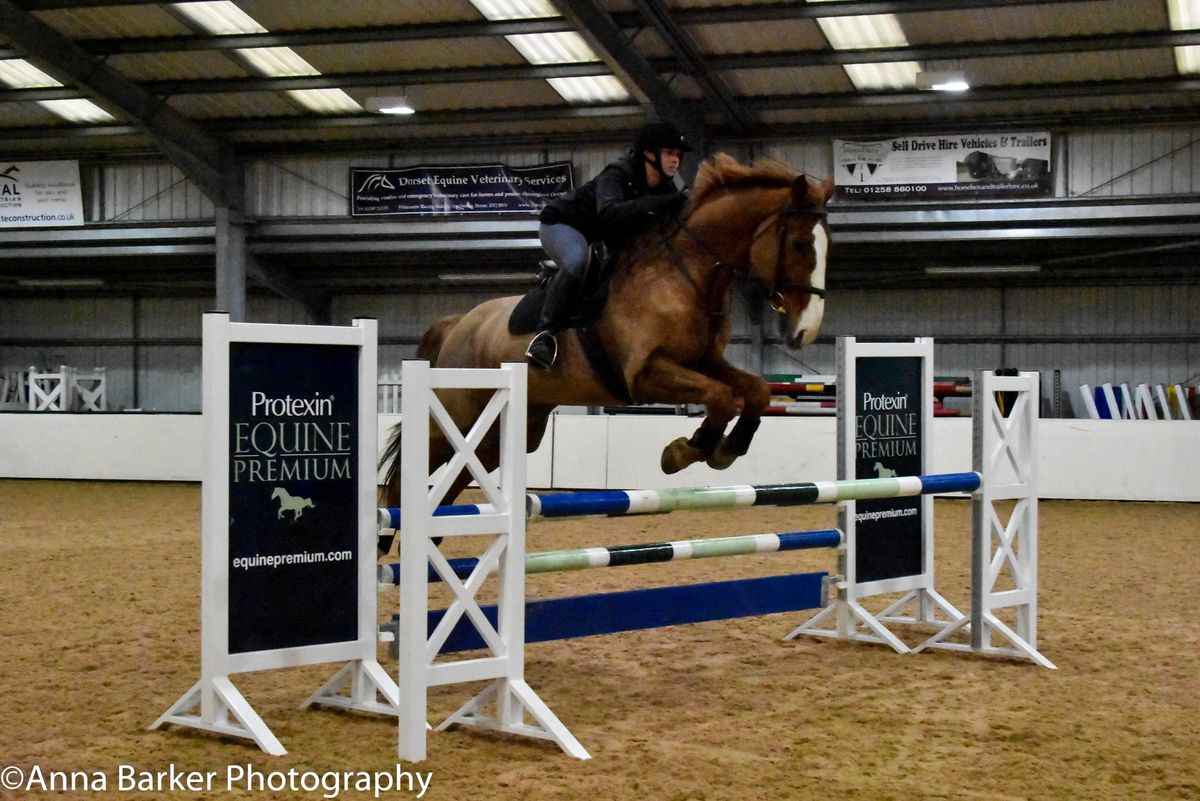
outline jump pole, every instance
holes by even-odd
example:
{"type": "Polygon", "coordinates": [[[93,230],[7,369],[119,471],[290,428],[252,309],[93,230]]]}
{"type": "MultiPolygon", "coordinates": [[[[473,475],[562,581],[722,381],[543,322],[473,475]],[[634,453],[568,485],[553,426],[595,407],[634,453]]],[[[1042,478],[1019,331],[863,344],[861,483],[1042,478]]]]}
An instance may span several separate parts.
{"type": "Polygon", "coordinates": [[[346,327],[232,323],[224,313],[203,317],[203,399],[205,438],[201,550],[201,664],[199,681],[149,727],[171,724],[251,740],[273,756],[287,751],[230,680],[230,674],[341,661],[343,667],[303,704],[397,715],[397,686],[377,661],[377,619],[375,495],[377,337],[375,320],[361,319],[346,327]]]}

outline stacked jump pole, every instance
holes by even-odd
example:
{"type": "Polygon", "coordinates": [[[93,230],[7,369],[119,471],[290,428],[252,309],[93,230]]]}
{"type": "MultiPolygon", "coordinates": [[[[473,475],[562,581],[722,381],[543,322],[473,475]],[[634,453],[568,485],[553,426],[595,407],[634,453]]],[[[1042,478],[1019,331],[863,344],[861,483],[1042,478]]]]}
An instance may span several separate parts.
{"type": "MultiPolygon", "coordinates": [[[[655,512],[670,508],[725,508],[753,504],[759,490],[785,497],[797,487],[740,487],[526,496],[524,485],[524,364],[505,365],[500,371],[436,370],[422,362],[404,364],[401,561],[398,570],[401,599],[397,638],[400,660],[399,757],[418,762],[426,756],[426,699],[429,686],[490,679],[489,685],[437,728],[458,724],[548,739],[572,755],[586,760],[588,752],[524,680],[524,644],[530,642],[741,615],[730,608],[711,616],[665,618],[608,626],[537,629],[542,618],[599,616],[615,605],[630,611],[644,601],[639,591],[524,603],[525,573],[625,564],[608,548],[526,555],[524,549],[527,506],[530,517],[655,512]],[[433,392],[440,388],[491,388],[494,400],[467,433],[458,431],[433,392]],[[461,468],[469,470],[488,499],[485,505],[438,507],[445,488],[461,468]],[[454,563],[443,556],[431,540],[448,536],[491,536],[480,559],[454,563]],[[456,456],[437,482],[427,471],[430,420],[455,444],[456,456]],[[500,469],[489,477],[473,450],[497,419],[502,433],[500,469]],[[428,609],[429,580],[446,582],[455,599],[444,613],[428,609]],[[475,595],[490,572],[498,573],[497,605],[480,606],[475,595]],[[456,662],[438,662],[439,654],[470,648],[486,648],[488,656],[456,662]]],[[[1036,649],[1036,434],[1038,383],[1036,372],[1003,378],[981,371],[975,376],[975,473],[928,477],[898,475],[898,469],[924,471],[932,433],[932,340],[874,345],[839,339],[839,381],[849,401],[839,406],[839,482],[806,485],[805,495],[840,505],[839,575],[806,574],[784,591],[813,598],[812,578],[821,577],[837,596],[812,619],[789,634],[883,643],[901,652],[943,648],[1025,659],[1053,667],[1036,649]],[[932,492],[971,491],[974,515],[971,613],[960,613],[933,588],[932,492]],[[916,648],[908,648],[887,626],[910,623],[934,626],[936,633],[916,648]],[[874,595],[904,593],[880,614],[869,613],[860,601],[874,595]],[[905,391],[882,387],[898,364],[910,385],[905,391]],[[1015,624],[1006,624],[996,612],[1015,608],[1015,624]],[[951,634],[970,631],[971,643],[952,642],[951,634]],[[883,561],[870,551],[882,542],[889,550],[883,561]],[[875,479],[863,477],[865,468],[875,469],[875,479]]],[[[660,556],[643,561],[672,561],[677,551],[696,547],[685,542],[651,545],[660,556]]],[[[793,597],[757,614],[802,608],[793,597]]],[[[379,522],[399,523],[399,510],[378,510],[379,522]]],[[[699,604],[711,603],[716,595],[698,596],[699,604]]]]}

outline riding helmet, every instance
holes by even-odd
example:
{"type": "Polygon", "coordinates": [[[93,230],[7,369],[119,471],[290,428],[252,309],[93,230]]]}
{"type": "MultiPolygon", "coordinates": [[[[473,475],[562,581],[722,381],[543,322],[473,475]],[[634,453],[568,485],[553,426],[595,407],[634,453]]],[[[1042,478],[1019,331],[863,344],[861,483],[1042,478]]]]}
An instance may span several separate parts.
{"type": "Polygon", "coordinates": [[[683,152],[691,152],[693,149],[677,126],[671,120],[655,120],[644,124],[638,129],[634,141],[634,150],[640,152],[644,150],[648,151],[657,152],[663,149],[677,149],[683,152]]]}

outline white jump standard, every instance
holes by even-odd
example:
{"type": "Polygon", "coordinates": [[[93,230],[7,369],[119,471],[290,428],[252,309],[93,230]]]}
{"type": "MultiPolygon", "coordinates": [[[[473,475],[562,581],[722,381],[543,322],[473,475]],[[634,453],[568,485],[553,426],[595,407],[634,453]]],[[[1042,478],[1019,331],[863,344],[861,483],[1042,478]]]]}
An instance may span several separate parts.
{"type": "MultiPolygon", "coordinates": [[[[838,343],[842,388],[859,402],[839,410],[839,481],[796,485],[526,496],[524,485],[524,364],[507,365],[498,371],[431,369],[427,363],[405,362],[401,559],[397,572],[401,598],[397,642],[400,659],[400,759],[421,761],[426,755],[426,694],[429,686],[491,679],[491,683],[437,728],[459,724],[549,739],[577,758],[589,758],[586,750],[524,680],[524,643],[739,616],[744,611],[734,608],[592,625],[545,625],[544,618],[584,620],[617,609],[620,618],[645,606],[645,590],[524,603],[524,574],[622,564],[622,548],[597,548],[524,555],[526,507],[530,517],[643,513],[670,508],[724,508],[762,504],[773,492],[780,503],[840,502],[843,542],[836,600],[789,636],[807,634],[886,643],[901,652],[910,650],[885,625],[912,622],[936,624],[941,630],[915,650],[945,647],[1030,660],[1053,667],[1036,649],[1036,492],[1032,464],[1037,392],[1036,373],[995,381],[991,373],[979,373],[975,381],[976,473],[921,476],[932,429],[932,341],[866,346],[845,338],[838,343]],[[933,588],[932,499],[928,492],[973,491],[977,510],[971,615],[960,613],[933,588]],[[495,393],[484,415],[464,434],[451,421],[433,390],[447,387],[492,389],[495,393]],[[444,491],[461,469],[468,469],[488,499],[486,504],[439,508],[444,491]],[[457,448],[448,470],[434,483],[427,469],[430,418],[457,448]],[[491,537],[478,560],[447,560],[432,542],[434,536],[491,537]],[[501,461],[495,479],[483,469],[473,449],[498,418],[501,430],[501,461]],[[428,582],[432,579],[447,583],[455,599],[444,613],[428,609],[428,582]],[[906,593],[881,616],[870,615],[858,600],[882,593],[906,593]],[[486,577],[498,573],[497,606],[481,607],[476,596],[486,577]],[[489,654],[464,661],[438,661],[439,654],[483,647],[489,654]],[[993,501],[1018,498],[1017,511],[1006,526],[993,501]],[[1017,624],[1005,626],[994,610],[1015,606],[1017,624]],[[1011,566],[1010,589],[996,590],[1003,568],[1011,566]],[[950,634],[970,630],[972,643],[949,643],[950,634]],[[915,602],[914,616],[900,617],[901,607],[915,602]],[[881,387],[898,377],[908,384],[899,389],[881,387]],[[1006,394],[1008,415],[997,404],[997,392],[1006,394]],[[1007,647],[991,641],[996,634],[1008,641],[1007,647]],[[862,409],[875,417],[861,424],[862,409]]],[[[761,604],[759,614],[799,609],[797,597],[816,597],[810,582],[822,573],[783,577],[795,599],[761,604]]],[[[655,593],[701,590],[678,605],[721,606],[723,586],[654,588],[655,593]]],[[[647,545],[646,561],[672,561],[696,546],[680,541],[647,545]]],[[[764,549],[762,535],[724,538],[740,553],[764,549]]],[[[399,510],[379,510],[380,525],[399,523],[399,510]]]]}
{"type": "Polygon", "coordinates": [[[203,322],[203,390],[205,426],[205,476],[202,489],[201,657],[200,680],[149,727],[170,724],[253,740],[262,750],[277,756],[287,751],[232,683],[229,674],[331,662],[344,662],[343,668],[303,703],[396,715],[397,686],[377,661],[376,525],[376,321],[357,319],[351,327],[276,325],[231,323],[225,314],[205,314],[203,322]],[[277,445],[284,434],[294,437],[286,449],[277,445]]]}

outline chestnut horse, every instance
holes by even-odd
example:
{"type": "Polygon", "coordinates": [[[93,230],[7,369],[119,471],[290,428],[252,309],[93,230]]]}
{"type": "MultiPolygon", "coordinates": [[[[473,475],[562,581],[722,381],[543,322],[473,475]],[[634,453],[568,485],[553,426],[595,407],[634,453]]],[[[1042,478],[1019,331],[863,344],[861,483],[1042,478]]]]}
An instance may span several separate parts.
{"type": "MultiPolygon", "coordinates": [[[[607,303],[591,328],[613,369],[608,380],[593,371],[577,328],[560,334],[558,361],[550,371],[529,370],[527,449],[533,451],[540,445],[551,411],[558,405],[622,405],[628,403],[704,404],[708,413],[694,434],[666,445],[661,458],[662,471],[670,474],[699,461],[721,470],[746,452],[770,395],[766,381],[733,366],[723,358],[730,332],[729,310],[732,279],[742,276],[758,285],[779,316],[782,337],[792,349],[814,341],[822,320],[829,241],[825,205],[833,191],[832,179],[819,182],[775,161],[745,166],[720,153],[700,167],[692,195],[679,219],[665,220],[639,236],[623,250],[610,283],[607,303]],[[727,436],[724,430],[733,417],[739,417],[727,436]]],[[[521,297],[506,297],[486,301],[467,313],[438,320],[426,332],[417,353],[437,367],[498,367],[502,362],[521,361],[530,336],[509,334],[508,320],[521,297]]],[[[467,431],[492,393],[460,390],[438,392],[443,404],[461,430],[467,431]]],[[[390,506],[399,505],[400,429],[397,425],[382,459],[388,466],[383,500],[390,506]]],[[[451,447],[433,425],[430,471],[453,457],[451,447]]],[[[489,471],[498,463],[498,441],[495,427],[476,452],[489,471]]],[[[451,502],[472,478],[465,470],[449,489],[443,502],[451,502]]]]}

